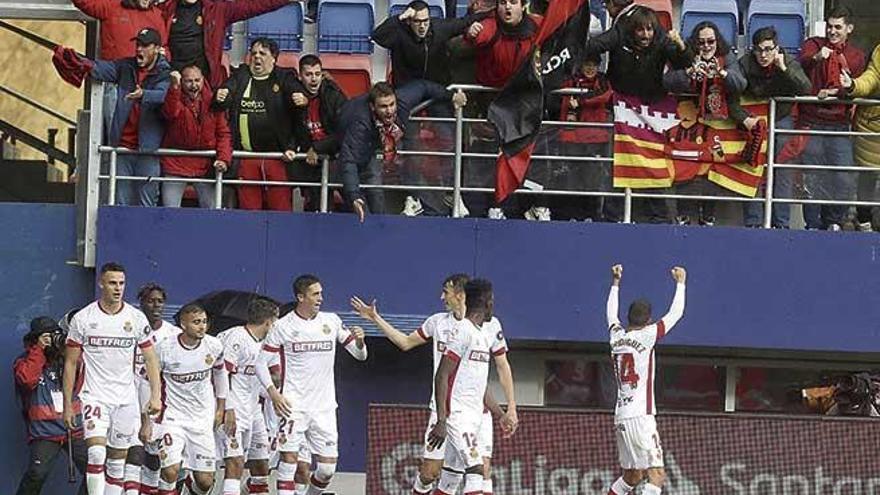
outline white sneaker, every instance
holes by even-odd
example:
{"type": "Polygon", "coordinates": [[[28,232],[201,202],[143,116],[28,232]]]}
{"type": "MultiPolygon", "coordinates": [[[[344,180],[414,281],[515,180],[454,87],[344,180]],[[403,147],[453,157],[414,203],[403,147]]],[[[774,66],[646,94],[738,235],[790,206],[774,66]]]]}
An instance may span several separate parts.
{"type": "MultiPolygon", "coordinates": [[[[461,217],[465,217],[469,216],[469,211],[460,196],[459,199],[459,211],[461,217]]],[[[453,194],[448,194],[444,196],[444,204],[452,210],[453,202],[453,194]]]]}
{"type": "Polygon", "coordinates": [[[839,224],[833,223],[835,224],[830,224],[827,229],[829,231],[835,231],[835,232],[843,230],[842,229],[842,228],[839,224]]]}
{"type": "Polygon", "coordinates": [[[401,213],[402,215],[412,217],[421,215],[424,211],[421,203],[419,199],[414,198],[411,196],[406,196],[404,207],[401,213]]]}
{"type": "Polygon", "coordinates": [[[506,219],[506,216],[501,208],[489,208],[487,218],[491,219],[500,220],[506,219]]]}
{"type": "Polygon", "coordinates": [[[534,207],[534,206],[527,210],[524,214],[525,219],[532,221],[551,221],[551,213],[549,207],[534,207]]]}
{"type": "Polygon", "coordinates": [[[871,232],[873,231],[872,224],[871,222],[862,222],[858,224],[858,230],[864,232],[871,232]]]}

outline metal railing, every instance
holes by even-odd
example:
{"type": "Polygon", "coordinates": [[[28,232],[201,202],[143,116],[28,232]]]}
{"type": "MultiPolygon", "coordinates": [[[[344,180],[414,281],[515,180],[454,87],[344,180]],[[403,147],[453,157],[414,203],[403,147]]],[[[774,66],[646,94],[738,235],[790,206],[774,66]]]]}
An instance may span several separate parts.
{"type": "MultiPolygon", "coordinates": [[[[779,135],[798,135],[880,137],[880,133],[848,131],[826,131],[800,129],[777,129],[776,124],[777,102],[838,103],[861,105],[880,105],[880,100],[858,99],[847,100],[795,97],[771,99],[769,104],[766,179],[763,197],[677,194],[673,192],[656,192],[634,191],[629,188],[612,191],[589,191],[552,189],[532,190],[525,188],[518,189],[514,194],[583,197],[624,198],[624,223],[632,223],[632,201],[636,198],[701,200],[764,204],[763,226],[770,229],[773,204],[826,204],[860,206],[880,206],[880,202],[844,199],[832,200],[788,198],[773,198],[773,188],[778,170],[793,169],[817,171],[875,173],[880,172],[880,168],[857,166],[779,164],[775,163],[775,141],[779,135]]],[[[342,184],[330,182],[330,157],[321,156],[321,178],[319,182],[299,181],[264,181],[228,179],[220,172],[213,178],[153,177],[121,176],[117,174],[116,160],[120,154],[147,154],[161,156],[189,156],[210,158],[216,154],[212,151],[192,151],[161,149],[143,153],[121,148],[99,146],[99,153],[110,153],[109,174],[97,176],[101,180],[109,181],[109,204],[113,205],[117,180],[170,182],[211,183],[215,186],[215,208],[222,208],[223,187],[233,185],[301,187],[320,187],[320,212],[328,212],[330,189],[342,188],[342,184]]],[[[414,150],[400,150],[399,154],[405,156],[440,157],[453,159],[452,186],[434,186],[411,184],[360,184],[361,189],[452,192],[452,217],[461,217],[462,192],[491,193],[494,189],[486,187],[467,187],[462,184],[463,159],[496,159],[498,154],[464,151],[464,124],[485,123],[486,119],[464,118],[464,108],[455,108],[454,117],[410,117],[413,121],[454,125],[454,151],[414,150]]],[[[613,163],[613,157],[534,155],[532,160],[575,162],[588,166],[599,166],[613,163]]],[[[557,127],[613,128],[613,123],[545,121],[542,125],[557,127]]],[[[233,158],[254,158],[281,159],[283,153],[253,153],[236,151],[233,158]]],[[[476,92],[496,91],[495,88],[471,85],[451,85],[448,89],[476,92]]],[[[555,92],[562,94],[577,94],[585,92],[579,89],[563,89],[555,92]]],[[[298,153],[294,158],[301,161],[307,155],[298,153]]]]}

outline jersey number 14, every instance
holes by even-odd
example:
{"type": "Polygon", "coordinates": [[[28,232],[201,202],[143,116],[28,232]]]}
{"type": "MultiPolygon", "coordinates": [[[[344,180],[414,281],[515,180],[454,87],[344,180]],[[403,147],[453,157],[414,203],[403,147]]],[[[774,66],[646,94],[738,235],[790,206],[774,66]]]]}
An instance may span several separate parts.
{"type": "Polygon", "coordinates": [[[632,389],[638,387],[639,376],[635,368],[635,361],[632,353],[627,353],[625,354],[616,354],[614,360],[616,376],[617,376],[619,385],[621,388],[625,385],[629,385],[632,389]]]}

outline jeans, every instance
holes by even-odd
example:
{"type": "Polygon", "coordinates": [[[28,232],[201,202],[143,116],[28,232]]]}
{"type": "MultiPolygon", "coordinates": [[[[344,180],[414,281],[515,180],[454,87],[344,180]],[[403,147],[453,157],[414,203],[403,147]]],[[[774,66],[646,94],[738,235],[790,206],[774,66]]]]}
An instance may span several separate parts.
{"type": "MultiPolygon", "coordinates": [[[[791,169],[774,170],[774,177],[773,198],[792,198],[793,183],[791,169]]],[[[746,227],[762,227],[764,216],[764,202],[749,202],[743,204],[743,222],[746,227]]],[[[771,226],[775,228],[788,228],[790,224],[790,204],[774,204],[771,214],[771,226]]],[[[784,145],[791,136],[787,135],[776,135],[774,150],[774,155],[777,156],[784,145]]],[[[793,129],[793,120],[790,115],[776,121],[776,129],[793,129]]]]}
{"type": "MultiPolygon", "coordinates": [[[[833,172],[821,170],[804,170],[804,183],[810,199],[833,200],[853,200],[856,195],[857,172],[833,172]]],[[[854,166],[854,160],[852,143],[849,136],[820,136],[810,135],[806,147],[802,155],[801,162],[808,165],[854,166]]],[[[803,206],[806,227],[810,229],[826,229],[833,224],[842,224],[848,215],[849,206],[808,204],[803,206]]],[[[849,124],[812,124],[810,130],[850,131],[849,124]]]]}
{"type": "MultiPolygon", "coordinates": [[[[45,440],[34,440],[29,446],[30,453],[28,467],[21,479],[16,495],[37,495],[41,493],[44,482],[51,472],[58,455],[63,452],[67,453],[67,444],[45,440]]],[[[84,440],[75,438],[72,444],[73,456],[73,461],[81,476],[85,471],[87,460],[87,451],[84,440]]],[[[86,486],[83,478],[80,483],[77,495],[86,495],[86,486]]]]}
{"type": "MultiPolygon", "coordinates": [[[[175,208],[180,207],[185,190],[188,183],[184,182],[162,182],[162,206],[175,208]]],[[[199,206],[202,208],[211,209],[215,207],[215,188],[214,184],[198,182],[192,184],[198,195],[199,206]]]]}
{"type": "MultiPolygon", "coordinates": [[[[152,181],[142,181],[118,180],[116,184],[116,204],[124,206],[135,205],[152,207],[158,205],[159,195],[159,183],[152,181]]],[[[160,162],[157,156],[118,154],[117,159],[117,175],[122,176],[156,177],[160,176],[160,162]]]]}

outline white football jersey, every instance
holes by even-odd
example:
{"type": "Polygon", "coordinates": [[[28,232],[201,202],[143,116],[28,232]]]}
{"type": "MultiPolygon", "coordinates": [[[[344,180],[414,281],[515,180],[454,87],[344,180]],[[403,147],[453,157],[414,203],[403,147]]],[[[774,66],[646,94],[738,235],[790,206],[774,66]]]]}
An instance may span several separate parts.
{"type": "MultiPolygon", "coordinates": [[[[430,316],[417,330],[418,334],[425,340],[432,340],[433,366],[433,372],[432,377],[436,375],[441,360],[446,350],[449,337],[456,323],[460,321],[456,319],[452,312],[442,312],[430,316]]],[[[490,321],[483,325],[482,331],[492,335],[491,353],[496,356],[507,352],[507,345],[500,322],[497,318],[493,317],[490,321]]],[[[436,412],[434,382],[432,378],[432,388],[430,402],[430,409],[436,412]]]]}
{"type": "Polygon", "coordinates": [[[263,346],[264,351],[280,353],[281,393],[292,402],[292,410],[305,412],[330,410],[337,408],[334,369],[337,342],[343,346],[350,346],[347,350],[359,359],[366,359],[366,347],[361,350],[354,350],[355,336],[344,326],[337,314],[321,312],[314,318],[309,320],[302,319],[294,310],[275,322],[265,340],[263,346]]]}
{"type": "Polygon", "coordinates": [[[243,326],[235,326],[217,335],[224,346],[224,355],[225,365],[229,375],[230,386],[227,398],[226,409],[235,409],[236,421],[251,422],[254,417],[261,412],[259,404],[260,394],[262,387],[256,375],[256,367],[263,341],[258,340],[243,326]]]}
{"type": "MultiPolygon", "coordinates": [[[[181,332],[181,329],[168,322],[163,320],[159,329],[153,330],[148,326],[149,331],[147,338],[152,342],[153,346],[157,346],[161,342],[170,337],[176,336],[177,334],[181,332]]],[[[147,379],[144,357],[139,347],[135,356],[135,370],[138,377],[145,380],[147,379]]]]}
{"type": "Polygon", "coordinates": [[[458,365],[450,379],[447,399],[447,409],[449,413],[462,413],[471,414],[479,418],[484,410],[484,398],[487,385],[491,355],[491,347],[494,336],[483,330],[466,318],[456,323],[447,343],[445,355],[456,361],[458,365]]]}
{"type": "Polygon", "coordinates": [[[80,396],[83,400],[96,401],[112,405],[138,403],[134,371],[135,351],[137,347],[145,348],[151,346],[152,342],[146,338],[150,326],[146,317],[138,308],[124,302],[122,308],[115,314],[107,314],[96,301],[77,312],[71,320],[67,341],[68,345],[81,348],[84,364],[84,381],[80,396]]]}
{"type": "Polygon", "coordinates": [[[180,333],[174,338],[166,339],[157,346],[157,353],[159,358],[162,380],[162,408],[156,419],[157,424],[174,424],[212,430],[216,404],[216,399],[213,381],[213,369],[224,367],[223,354],[223,344],[214,336],[206,335],[195,348],[188,348],[183,345],[180,333]]]}
{"type": "Polygon", "coordinates": [[[656,343],[668,333],[681,317],[683,313],[685,288],[684,284],[677,284],[672,306],[667,314],[658,321],[637,330],[627,331],[621,324],[617,316],[617,302],[619,295],[618,287],[613,286],[609,294],[608,307],[608,320],[610,336],[611,355],[618,389],[615,413],[615,419],[619,420],[656,414],[654,395],[655,365],[654,348],[656,343]]]}

